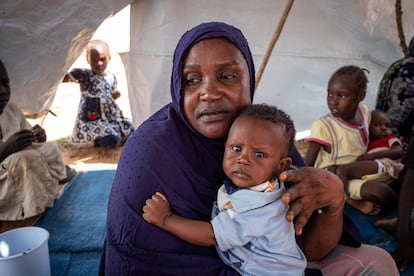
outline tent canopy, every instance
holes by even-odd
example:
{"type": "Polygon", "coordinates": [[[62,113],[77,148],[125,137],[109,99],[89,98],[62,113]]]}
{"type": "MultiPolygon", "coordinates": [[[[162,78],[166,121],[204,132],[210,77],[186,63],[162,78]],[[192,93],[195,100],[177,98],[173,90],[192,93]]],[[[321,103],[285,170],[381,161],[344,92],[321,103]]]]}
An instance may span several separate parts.
{"type": "MultiPolygon", "coordinates": [[[[202,22],[213,21],[223,21],[234,25],[241,29],[249,41],[257,70],[261,63],[284,10],[287,1],[264,0],[260,1],[240,0],[223,1],[219,0],[202,1],[186,0],[165,1],[161,0],[94,0],[86,1],[76,0],[68,1],[60,0],[24,1],[4,0],[0,4],[1,45],[0,58],[5,62],[11,78],[12,100],[16,102],[28,113],[37,113],[50,108],[61,79],[82,52],[83,48],[104,20],[131,4],[129,26],[124,27],[130,31],[127,47],[114,47],[120,39],[117,31],[107,31],[101,38],[107,41],[111,47],[119,49],[125,67],[132,117],[136,126],[158,109],[171,100],[169,86],[173,51],[180,36],[191,27],[202,22]]],[[[254,101],[274,104],[291,114],[299,131],[308,129],[313,121],[328,111],[325,100],[327,81],[333,72],[340,66],[354,64],[369,70],[369,83],[365,103],[373,108],[379,82],[387,67],[394,61],[403,56],[396,26],[395,1],[387,0],[358,0],[352,1],[330,0],[295,0],[283,28],[270,57],[257,89],[254,101]]],[[[414,34],[414,1],[402,0],[403,26],[407,42],[414,34]]]]}

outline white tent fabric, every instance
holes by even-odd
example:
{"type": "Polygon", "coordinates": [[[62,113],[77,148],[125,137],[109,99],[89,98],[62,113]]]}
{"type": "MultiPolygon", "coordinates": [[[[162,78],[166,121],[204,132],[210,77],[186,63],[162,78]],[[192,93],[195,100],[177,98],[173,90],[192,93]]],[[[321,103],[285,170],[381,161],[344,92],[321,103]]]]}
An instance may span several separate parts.
{"type": "MultiPolygon", "coordinates": [[[[64,74],[80,54],[83,47],[103,20],[131,3],[129,51],[121,54],[125,65],[132,116],[136,126],[162,106],[170,101],[169,85],[173,51],[178,40],[185,31],[200,22],[223,21],[234,25],[241,29],[249,41],[257,69],[259,67],[287,1],[283,0],[230,0],[226,1],[216,0],[203,1],[199,0],[137,0],[133,2],[125,0],[88,1],[74,0],[69,1],[59,0],[25,1],[3,0],[0,4],[0,58],[4,60],[12,78],[13,99],[27,112],[35,113],[50,108],[58,85],[64,74]]],[[[403,55],[399,45],[393,0],[295,0],[281,34],[274,48],[256,92],[255,102],[267,102],[278,106],[291,114],[299,131],[309,129],[313,120],[328,112],[325,99],[327,80],[338,67],[349,64],[355,64],[369,70],[368,94],[365,103],[373,107],[379,81],[388,66],[403,55]]],[[[407,43],[414,34],[414,1],[403,0],[403,25],[407,43]]],[[[117,35],[112,30],[101,37],[111,45],[117,42],[117,35]]]]}
{"type": "MultiPolygon", "coordinates": [[[[328,112],[325,100],[327,81],[334,70],[343,65],[355,64],[370,70],[369,79],[368,95],[365,102],[373,108],[379,80],[386,69],[393,61],[403,56],[399,43],[395,17],[394,0],[360,0],[356,1],[326,0],[296,0],[293,4],[280,37],[276,44],[258,87],[254,101],[275,104],[292,115],[299,131],[309,129],[313,120],[328,112]]],[[[181,34],[198,23],[209,21],[224,21],[240,28],[248,39],[254,56],[255,66],[259,67],[287,1],[264,0],[260,1],[223,1],[219,0],[199,1],[186,0],[176,1],[147,0],[133,2],[131,10],[131,41],[127,73],[130,81],[129,92],[132,112],[136,124],[170,100],[169,85],[172,52],[181,34]]],[[[409,40],[414,33],[414,1],[403,1],[404,28],[409,40]]]]}
{"type": "Polygon", "coordinates": [[[21,1],[9,0],[0,0],[0,57],[6,65],[11,79],[12,98],[26,113],[38,113],[44,110],[48,110],[52,104],[57,87],[68,69],[82,52],[84,47],[96,30],[105,19],[129,4],[132,0],[103,1],[99,0],[72,0],[68,1],[60,0],[49,0],[35,1],[25,0],[21,1]]]}

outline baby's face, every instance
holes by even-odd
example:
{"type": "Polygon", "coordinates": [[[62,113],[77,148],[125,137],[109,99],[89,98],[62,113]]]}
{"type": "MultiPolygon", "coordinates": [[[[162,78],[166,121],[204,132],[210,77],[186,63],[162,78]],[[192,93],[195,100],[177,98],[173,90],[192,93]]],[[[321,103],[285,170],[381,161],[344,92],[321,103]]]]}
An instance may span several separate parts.
{"type": "Polygon", "coordinates": [[[110,59],[110,55],[107,48],[100,45],[96,45],[95,47],[89,50],[88,57],[88,61],[91,67],[91,69],[94,73],[99,75],[104,74],[108,64],[109,64],[110,59]]]}
{"type": "Polygon", "coordinates": [[[392,133],[391,124],[391,122],[389,118],[385,113],[376,111],[372,113],[372,115],[369,130],[370,135],[370,139],[373,140],[378,139],[382,137],[385,137],[392,133]]]}
{"type": "Polygon", "coordinates": [[[226,144],[223,162],[223,168],[225,173],[237,187],[246,188],[254,186],[270,180],[281,172],[289,167],[291,162],[289,157],[287,157],[288,151],[288,139],[284,127],[265,120],[242,116],[236,119],[230,129],[226,144]]]}

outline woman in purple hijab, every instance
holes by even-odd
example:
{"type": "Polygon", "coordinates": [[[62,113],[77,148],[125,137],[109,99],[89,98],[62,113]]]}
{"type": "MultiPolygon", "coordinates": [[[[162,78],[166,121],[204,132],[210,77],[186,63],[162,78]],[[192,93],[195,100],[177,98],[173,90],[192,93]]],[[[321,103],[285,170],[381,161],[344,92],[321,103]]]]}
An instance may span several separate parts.
{"type": "MultiPolygon", "coordinates": [[[[162,108],[143,123],[128,140],[123,149],[109,199],[106,238],[101,260],[100,275],[238,275],[221,261],[214,247],[203,247],[190,244],[146,222],[142,217],[142,210],[146,200],[158,191],[166,195],[174,212],[189,219],[210,221],[213,203],[224,176],[222,165],[225,138],[233,116],[242,107],[252,103],[255,84],[255,70],[248,44],[240,30],[224,23],[212,22],[198,25],[187,32],[181,37],[174,54],[171,82],[172,102],[162,108]]],[[[342,184],[338,178],[329,172],[309,167],[288,171],[282,180],[293,183],[285,198],[289,203],[288,221],[295,219],[295,229],[308,260],[328,260],[309,264],[325,273],[334,270],[337,275],[354,272],[359,274],[363,269],[381,273],[384,266],[388,266],[387,276],[395,265],[389,254],[379,248],[364,245],[359,248],[358,234],[351,221],[343,218],[344,201],[342,184]],[[355,271],[347,267],[350,261],[352,255],[352,262],[360,264],[355,271]],[[337,245],[340,241],[350,246],[337,245]]],[[[295,166],[303,166],[303,162],[296,149],[291,155],[295,166]]]]}

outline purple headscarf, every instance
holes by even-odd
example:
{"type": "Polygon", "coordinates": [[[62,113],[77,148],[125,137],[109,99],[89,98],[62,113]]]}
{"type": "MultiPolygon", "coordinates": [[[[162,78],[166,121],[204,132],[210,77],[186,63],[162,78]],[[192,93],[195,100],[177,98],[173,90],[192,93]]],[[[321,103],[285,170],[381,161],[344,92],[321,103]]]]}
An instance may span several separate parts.
{"type": "Polygon", "coordinates": [[[233,26],[220,22],[210,22],[208,23],[203,23],[186,32],[181,38],[174,52],[172,73],[171,80],[171,93],[173,105],[178,114],[180,114],[183,120],[185,120],[184,113],[182,106],[181,96],[182,82],[182,67],[183,61],[191,48],[196,44],[202,40],[210,38],[217,38],[222,37],[227,39],[239,49],[244,56],[249,70],[251,98],[253,101],[253,97],[255,85],[255,70],[252,57],[248,43],[241,31],[233,26]]]}

